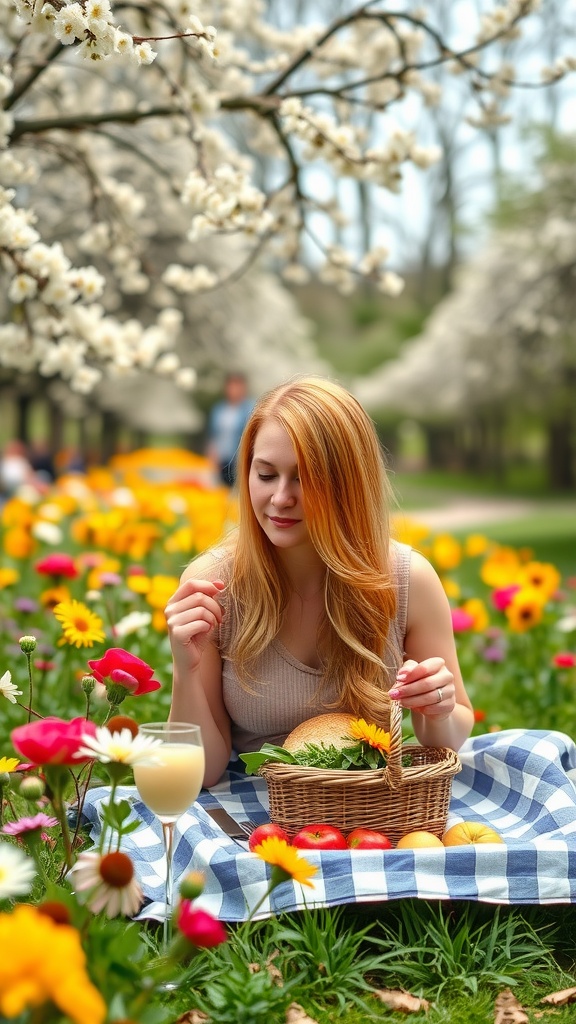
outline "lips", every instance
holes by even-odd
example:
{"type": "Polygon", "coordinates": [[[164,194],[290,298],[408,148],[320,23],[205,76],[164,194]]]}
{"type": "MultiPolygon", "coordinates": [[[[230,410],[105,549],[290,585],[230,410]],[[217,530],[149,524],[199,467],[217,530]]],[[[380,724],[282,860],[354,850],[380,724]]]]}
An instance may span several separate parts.
{"type": "Polygon", "coordinates": [[[272,517],[268,516],[269,520],[275,525],[279,527],[287,527],[295,525],[301,521],[297,519],[289,519],[277,517],[272,517]]]}

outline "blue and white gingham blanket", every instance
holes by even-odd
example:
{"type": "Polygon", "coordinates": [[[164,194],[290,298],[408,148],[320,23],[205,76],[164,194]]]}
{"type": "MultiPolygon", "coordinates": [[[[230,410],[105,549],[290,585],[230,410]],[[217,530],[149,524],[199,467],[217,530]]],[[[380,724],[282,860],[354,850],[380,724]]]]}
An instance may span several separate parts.
{"type": "MultiPolygon", "coordinates": [[[[470,900],[509,904],[576,903],[576,747],[571,738],[560,732],[510,730],[469,739],[460,751],[462,770],[454,779],[447,826],[463,820],[489,822],[505,839],[505,845],[476,845],[412,850],[303,852],[307,860],[320,867],[312,888],[288,881],[279,885],[254,915],[261,919],[279,912],[359,902],[363,903],[407,897],[470,900]]],[[[248,818],[261,822],[269,820],[267,792],[265,781],[230,769],[217,785],[203,792],[196,803],[178,822],[174,844],[174,881],[192,869],[202,871],[207,882],[196,904],[224,921],[243,921],[266,893],[270,869],[260,858],[224,834],[207,814],[205,808],[222,806],[238,821],[248,818]]],[[[122,794],[133,802],[133,815],[142,821],[138,829],[123,840],[123,849],[133,857],[146,902],[139,916],[162,919],[165,866],[160,826],[132,787],[124,787],[122,794]]],[[[100,827],[100,802],[110,794],[105,786],[90,791],[83,814],[92,825],[91,838],[97,843],[100,827]]]]}

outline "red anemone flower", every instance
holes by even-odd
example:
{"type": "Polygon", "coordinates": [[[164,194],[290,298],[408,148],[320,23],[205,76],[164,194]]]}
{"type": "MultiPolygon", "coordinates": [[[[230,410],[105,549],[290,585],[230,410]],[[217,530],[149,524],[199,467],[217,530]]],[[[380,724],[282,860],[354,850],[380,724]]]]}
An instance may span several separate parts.
{"type": "Polygon", "coordinates": [[[88,661],[88,664],[95,678],[102,683],[111,682],[124,687],[133,695],[140,695],[151,692],[160,688],[162,683],[153,678],[154,670],[140,658],[119,648],[109,648],[102,659],[88,661]]]}
{"type": "Polygon", "coordinates": [[[52,553],[36,563],[35,568],[38,573],[55,577],[65,577],[69,579],[76,578],[79,574],[74,559],[69,555],[65,553],[52,553]]]}

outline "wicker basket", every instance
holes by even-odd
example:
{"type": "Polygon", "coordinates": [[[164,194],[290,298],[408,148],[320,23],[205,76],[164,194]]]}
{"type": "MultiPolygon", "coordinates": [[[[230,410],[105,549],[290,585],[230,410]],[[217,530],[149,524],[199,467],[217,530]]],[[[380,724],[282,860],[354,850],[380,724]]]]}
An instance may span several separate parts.
{"type": "Polygon", "coordinates": [[[427,830],[441,837],[445,829],[451,792],[452,778],[462,768],[457,754],[448,748],[423,747],[417,744],[402,745],[402,708],[396,700],[390,703],[390,723],[391,743],[387,766],[381,769],[369,770],[331,770],[273,763],[263,764],[259,773],[265,778],[268,789],[271,821],[282,826],[291,837],[304,826],[315,823],[326,823],[334,825],[346,833],[357,827],[364,827],[384,832],[394,844],[405,834],[414,830],[427,830]],[[411,765],[403,768],[402,761],[406,754],[411,756],[411,765]]]}

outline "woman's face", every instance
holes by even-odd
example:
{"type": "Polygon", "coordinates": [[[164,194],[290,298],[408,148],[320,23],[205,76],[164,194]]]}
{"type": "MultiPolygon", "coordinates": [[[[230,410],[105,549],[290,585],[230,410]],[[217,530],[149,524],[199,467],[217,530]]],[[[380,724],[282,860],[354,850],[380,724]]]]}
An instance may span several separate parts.
{"type": "Polygon", "coordinates": [[[295,451],[288,434],[278,421],[271,419],[264,422],[256,434],[253,456],[249,476],[249,490],[253,510],[259,524],[269,539],[276,547],[287,549],[310,543],[302,503],[302,494],[295,451]]]}

